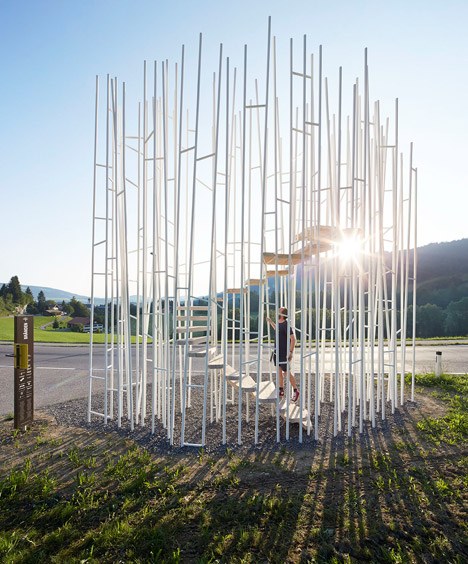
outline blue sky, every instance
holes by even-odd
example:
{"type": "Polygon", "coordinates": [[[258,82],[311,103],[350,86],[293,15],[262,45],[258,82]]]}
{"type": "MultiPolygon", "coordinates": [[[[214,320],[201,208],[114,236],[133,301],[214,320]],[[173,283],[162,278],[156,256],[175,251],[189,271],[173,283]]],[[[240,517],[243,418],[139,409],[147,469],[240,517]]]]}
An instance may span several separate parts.
{"type": "Polygon", "coordinates": [[[178,59],[183,42],[189,52],[196,49],[199,31],[203,32],[207,66],[214,62],[220,41],[233,60],[240,62],[244,43],[249,45],[252,68],[263,69],[267,18],[271,14],[273,31],[278,37],[279,47],[286,49],[289,36],[299,40],[305,32],[313,52],[323,43],[325,71],[333,76],[340,64],[349,84],[361,71],[364,46],[369,48],[371,96],[391,108],[395,96],[400,99],[401,143],[414,141],[420,191],[419,242],[423,244],[467,237],[468,183],[466,163],[468,152],[468,43],[466,31],[468,1],[314,1],[225,1],[61,0],[0,0],[0,211],[0,282],[17,273],[23,283],[56,287],[82,294],[89,294],[94,83],[96,74],[105,76],[107,72],[126,80],[135,95],[139,92],[143,59],[178,59]]]}

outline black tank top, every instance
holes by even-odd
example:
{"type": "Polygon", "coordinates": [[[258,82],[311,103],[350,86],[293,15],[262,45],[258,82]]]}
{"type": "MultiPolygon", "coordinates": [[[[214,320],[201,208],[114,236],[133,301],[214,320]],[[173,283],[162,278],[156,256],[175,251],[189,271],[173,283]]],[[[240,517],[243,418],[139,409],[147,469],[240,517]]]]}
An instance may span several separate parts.
{"type": "MultiPolygon", "coordinates": [[[[278,322],[279,342],[279,361],[287,361],[289,347],[288,346],[289,342],[287,330],[288,323],[286,319],[284,322],[278,322]]],[[[293,328],[290,326],[290,335],[294,334],[293,328]]]]}

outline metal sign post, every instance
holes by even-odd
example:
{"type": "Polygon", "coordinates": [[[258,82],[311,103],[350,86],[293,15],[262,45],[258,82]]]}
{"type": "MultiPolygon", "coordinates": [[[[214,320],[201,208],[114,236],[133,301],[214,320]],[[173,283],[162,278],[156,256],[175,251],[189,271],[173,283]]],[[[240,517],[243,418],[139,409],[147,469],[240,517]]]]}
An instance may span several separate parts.
{"type": "Polygon", "coordinates": [[[14,317],[14,425],[15,429],[24,428],[27,424],[32,422],[34,417],[34,381],[33,362],[34,358],[33,317],[23,315],[14,317]]]}

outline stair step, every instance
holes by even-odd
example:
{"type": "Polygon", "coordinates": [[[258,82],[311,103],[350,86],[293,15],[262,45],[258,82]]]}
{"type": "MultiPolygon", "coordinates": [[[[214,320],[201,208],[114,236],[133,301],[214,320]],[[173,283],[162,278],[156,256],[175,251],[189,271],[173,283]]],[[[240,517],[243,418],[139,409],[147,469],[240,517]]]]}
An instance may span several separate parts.
{"type": "Polygon", "coordinates": [[[188,311],[186,310],[193,311],[205,311],[205,313],[208,309],[208,306],[178,306],[177,309],[177,311],[188,311]]]}
{"type": "Polygon", "coordinates": [[[186,327],[179,327],[175,330],[179,333],[185,333],[190,332],[188,333],[205,332],[209,330],[208,326],[190,326],[186,327]]]}
{"type": "Polygon", "coordinates": [[[245,283],[246,286],[257,286],[265,283],[265,280],[261,279],[258,279],[252,278],[245,281],[245,283]]]}
{"type": "MultiPolygon", "coordinates": [[[[204,315],[199,315],[195,316],[193,315],[189,315],[188,317],[190,321],[206,321],[208,318],[208,316],[204,315]]],[[[187,316],[185,315],[178,315],[177,318],[177,320],[182,321],[187,320],[187,316]]]]}
{"type": "Polygon", "coordinates": [[[268,381],[260,382],[259,389],[259,395],[258,397],[259,403],[272,403],[276,402],[277,396],[277,391],[275,386],[273,382],[268,381]]]}
{"type": "Polygon", "coordinates": [[[237,380],[239,376],[239,372],[236,369],[229,365],[226,365],[225,374],[226,379],[229,380],[237,380]]]}
{"type": "MultiPolygon", "coordinates": [[[[289,418],[290,422],[298,422],[301,420],[306,423],[310,416],[309,415],[307,410],[303,408],[302,413],[302,418],[300,411],[300,406],[294,403],[290,402],[289,407],[289,418]]],[[[282,416],[286,419],[288,411],[286,404],[282,412],[282,416]]]]}
{"type": "MultiPolygon", "coordinates": [[[[206,357],[206,347],[200,347],[202,348],[192,350],[188,352],[187,356],[193,358],[202,358],[206,357]]],[[[216,352],[216,347],[213,347],[208,349],[208,357],[216,352]]]]}
{"type": "MultiPolygon", "coordinates": [[[[242,380],[242,390],[246,392],[255,392],[256,388],[256,383],[251,376],[245,375],[243,375],[242,380]]],[[[239,379],[238,377],[235,379],[228,379],[228,382],[233,386],[237,388],[239,388],[239,379]]]]}
{"type": "Polygon", "coordinates": [[[269,279],[271,277],[275,277],[276,275],[281,276],[287,276],[290,274],[288,269],[279,269],[278,270],[268,271],[267,270],[266,275],[269,279]]]}
{"type": "MultiPolygon", "coordinates": [[[[216,369],[220,370],[224,368],[223,355],[219,355],[214,357],[209,361],[208,366],[209,369],[216,369]]],[[[238,378],[239,372],[234,368],[228,364],[226,364],[224,372],[226,379],[234,380],[238,378]]]]}
{"type": "MultiPolygon", "coordinates": [[[[206,341],[208,337],[206,336],[201,336],[197,337],[192,337],[188,339],[188,344],[191,345],[200,345],[206,343],[206,341]]],[[[176,344],[179,346],[184,346],[186,342],[185,338],[181,338],[176,340],[176,344]]]]}
{"type": "Polygon", "coordinates": [[[271,252],[263,252],[263,259],[266,265],[273,265],[277,264],[283,266],[289,265],[290,263],[293,265],[297,264],[301,261],[301,257],[293,254],[278,253],[278,254],[271,252]]]}
{"type": "Polygon", "coordinates": [[[222,369],[224,366],[224,356],[222,355],[217,355],[211,359],[208,365],[209,370],[210,369],[222,369]]]}
{"type": "Polygon", "coordinates": [[[248,291],[245,287],[244,289],[238,288],[230,288],[226,290],[227,295],[228,294],[234,294],[247,293],[248,291]]]}

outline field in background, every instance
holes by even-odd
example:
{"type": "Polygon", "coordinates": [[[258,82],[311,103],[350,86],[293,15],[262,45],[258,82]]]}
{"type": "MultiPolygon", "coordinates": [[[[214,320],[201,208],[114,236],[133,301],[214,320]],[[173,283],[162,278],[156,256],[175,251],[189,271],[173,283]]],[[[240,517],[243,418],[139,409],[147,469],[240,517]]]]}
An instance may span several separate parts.
{"type": "MultiPolygon", "coordinates": [[[[54,330],[51,325],[55,319],[50,316],[34,316],[34,342],[53,343],[88,344],[90,340],[90,333],[83,333],[73,332],[69,330],[61,329],[54,330]],[[41,326],[50,323],[47,328],[41,329],[41,326]]],[[[0,341],[13,341],[14,331],[14,317],[0,317],[0,341]]],[[[105,334],[93,334],[93,343],[105,343],[105,334]]],[[[70,317],[62,317],[58,320],[63,324],[70,319],[70,317]]],[[[135,342],[135,337],[132,337],[132,342],[135,342]]]]}

